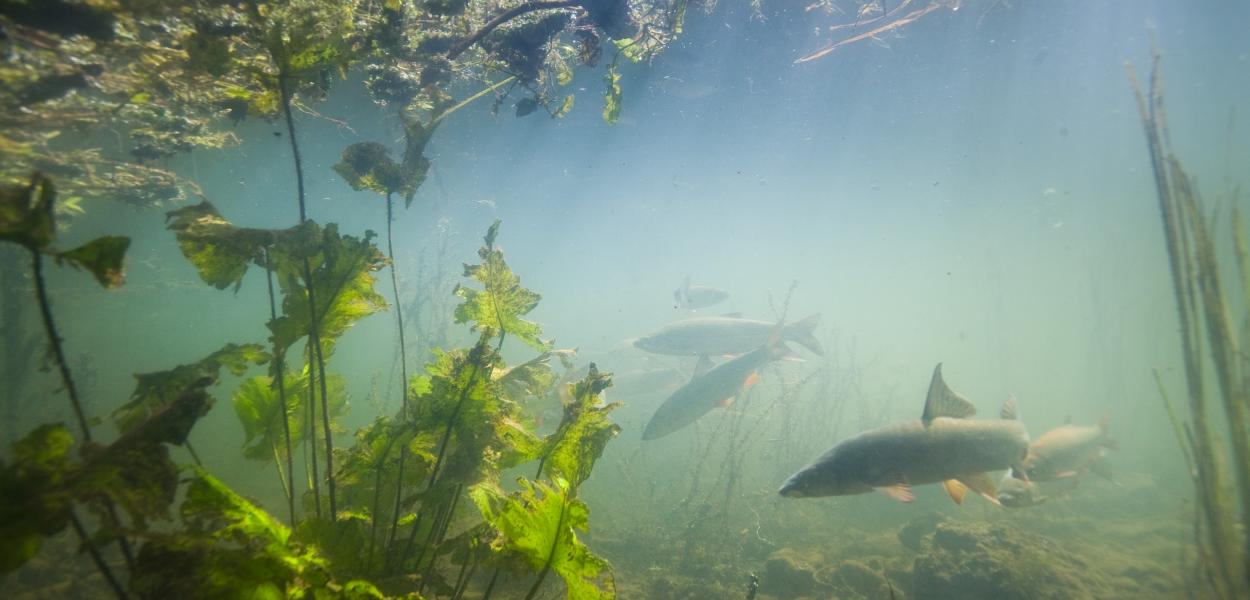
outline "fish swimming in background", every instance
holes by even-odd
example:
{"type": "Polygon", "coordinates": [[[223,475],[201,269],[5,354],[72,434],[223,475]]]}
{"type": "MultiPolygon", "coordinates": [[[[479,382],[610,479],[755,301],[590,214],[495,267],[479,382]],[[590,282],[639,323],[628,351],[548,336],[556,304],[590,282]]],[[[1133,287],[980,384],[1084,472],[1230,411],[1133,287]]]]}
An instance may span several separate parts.
{"type": "Polygon", "coordinates": [[[715,288],[703,286],[692,286],[688,275],[683,281],[682,285],[674,291],[674,297],[678,308],[692,310],[709,307],[722,302],[730,296],[728,292],[715,288]]]}
{"type": "Polygon", "coordinates": [[[647,424],[642,435],[642,440],[654,440],[668,435],[693,423],[716,407],[729,406],[742,390],[748,388],[758,381],[758,369],[767,363],[783,356],[789,351],[782,341],[778,329],[765,345],[712,368],[694,378],[677,390],[660,406],[647,424]]]}
{"type": "Polygon", "coordinates": [[[675,389],[688,380],[687,376],[680,371],[670,367],[662,367],[634,370],[614,375],[612,388],[618,395],[625,396],[645,394],[661,391],[669,391],[675,389]]]}
{"type": "Polygon", "coordinates": [[[1108,433],[1109,418],[1105,415],[1096,426],[1076,426],[1068,422],[1045,433],[1031,443],[1023,467],[1028,479],[1036,481],[1049,481],[1078,476],[1086,471],[1092,471],[1111,480],[1111,473],[1104,460],[1107,449],[1115,449],[1119,446],[1108,433]]]}
{"type": "Polygon", "coordinates": [[[633,345],[639,349],[658,354],[686,356],[710,355],[715,356],[743,354],[766,345],[771,334],[780,327],[781,340],[797,343],[815,354],[823,356],[823,349],[812,333],[821,316],[817,313],[795,323],[787,325],[730,316],[698,317],[673,322],[646,336],[634,340],[633,345]]]}
{"type": "Polygon", "coordinates": [[[778,492],[785,497],[814,497],[852,495],[878,490],[905,503],[915,499],[910,486],[941,482],[952,499],[960,505],[967,490],[971,489],[991,502],[998,504],[996,484],[988,472],[1022,467],[1029,445],[1029,434],[1016,418],[1015,403],[1011,400],[1004,404],[999,421],[971,420],[976,410],[968,400],[950,389],[944,381],[940,362],[935,368],[921,419],[869,430],[840,442],[787,480],[778,492]]]}
{"type": "Polygon", "coordinates": [[[1039,505],[1053,498],[1065,498],[1079,485],[1079,478],[1073,477],[1047,482],[1041,482],[1025,480],[1015,477],[1013,473],[1007,471],[1000,482],[997,498],[1004,507],[1013,508],[1022,508],[1039,505]]]}

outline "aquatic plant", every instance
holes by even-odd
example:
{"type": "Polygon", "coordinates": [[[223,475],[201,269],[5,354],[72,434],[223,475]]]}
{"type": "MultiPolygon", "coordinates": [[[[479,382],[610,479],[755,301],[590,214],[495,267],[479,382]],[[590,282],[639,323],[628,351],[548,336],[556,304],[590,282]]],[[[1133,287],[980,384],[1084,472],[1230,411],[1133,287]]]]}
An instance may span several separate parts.
{"type": "MultiPolygon", "coordinates": [[[[1197,188],[1173,150],[1163,101],[1160,54],[1154,47],[1148,88],[1144,92],[1131,65],[1127,67],[1146,137],[1164,231],[1180,329],[1190,421],[1179,425],[1164,393],[1165,404],[1190,466],[1198,506],[1196,526],[1201,567],[1215,597],[1243,598],[1250,590],[1250,538],[1244,528],[1235,525],[1250,520],[1250,381],[1250,362],[1239,348],[1249,341],[1235,332],[1232,323],[1234,307],[1245,306],[1250,297],[1250,261],[1246,260],[1249,237],[1237,209],[1233,209],[1232,228],[1240,286],[1225,287],[1213,234],[1213,217],[1207,215],[1197,188]],[[1220,448],[1221,437],[1208,420],[1214,414],[1225,415],[1232,460],[1220,448]],[[1211,393],[1205,361],[1210,359],[1216,381],[1216,393],[1211,393]],[[1235,486],[1231,491],[1226,482],[1230,473],[1235,486]],[[1209,404],[1214,400],[1220,413],[1214,413],[1209,404]]],[[[1250,317],[1243,307],[1242,322],[1250,317]]]]}
{"type": "MultiPolygon", "coordinates": [[[[78,458],[71,456],[75,438],[63,426],[44,425],[18,441],[10,461],[0,467],[0,528],[10,535],[2,566],[15,569],[37,551],[40,540],[72,526],[116,596],[231,595],[244,588],[266,596],[381,597],[378,588],[357,578],[373,578],[394,594],[464,595],[479,564],[504,565],[505,547],[486,543],[499,533],[483,520],[457,532],[475,486],[498,485],[501,470],[537,462],[537,497],[584,522],[585,510],[575,493],[616,431],[599,396],[611,379],[598,371],[573,387],[557,432],[541,439],[526,427],[521,405],[550,395],[556,381],[548,363],[558,352],[525,317],[540,299],[507,267],[491,226],[478,264],[465,269],[472,284],[457,286],[454,319],[480,334],[470,348],[437,350],[422,374],[409,378],[398,281],[392,268],[404,401],[397,415],[378,418],[345,447],[335,447],[335,419],[346,409],[341,380],[326,369],[338,341],[354,323],[388,306],[375,289],[375,272],[392,263],[393,195],[412,203],[431,166],[424,150],[447,116],[490,94],[498,105],[518,90],[517,117],[542,109],[557,118],[573,108],[573,96],[555,93],[573,80],[575,63],[595,68],[605,47],[615,52],[607,81],[604,118],[613,123],[622,106],[618,58],[640,62],[657,54],[680,33],[687,4],[628,0],[557,2],[288,1],[240,4],[192,0],[175,3],[3,3],[0,17],[11,52],[0,70],[0,102],[9,109],[0,121],[0,237],[29,251],[46,334],[79,425],[78,458]],[[168,212],[168,228],[203,282],[218,289],[239,289],[252,266],[265,270],[268,295],[267,344],[231,343],[193,363],[138,375],[131,397],[109,411],[121,437],[106,447],[92,442],[92,424],[60,343],[42,273],[44,257],[89,271],[103,286],[119,286],[128,239],[109,235],[67,251],[53,246],[56,219],[77,218],[105,198],[148,207],[202,195],[195,185],[152,163],[175,155],[239,143],[229,127],[249,117],[282,121],[290,151],[298,222],[286,228],[237,228],[206,200],[168,212]],[[379,192],[387,201],[387,255],[381,254],[370,231],[356,237],[310,219],[299,133],[303,117],[339,81],[360,81],[379,105],[392,108],[404,131],[403,158],[392,163],[382,146],[366,142],[348,147],[338,171],[353,187],[379,192]],[[286,527],[200,469],[181,482],[167,446],[186,447],[189,428],[213,405],[208,389],[225,373],[246,377],[231,402],[246,436],[242,456],[275,463],[287,504],[286,527]],[[537,356],[510,369],[498,354],[509,335],[537,351],[537,356]],[[299,511],[294,449],[303,445],[308,483],[299,511]],[[456,103],[451,94],[466,82],[482,83],[482,90],[456,103]],[[106,553],[114,540],[125,560],[124,574],[106,553]],[[65,192],[59,203],[46,176],[55,176],[65,192]],[[439,571],[449,562],[460,567],[452,582],[439,571]],[[105,146],[95,142],[105,132],[118,140],[105,146]],[[148,519],[171,520],[149,529],[148,519]]],[[[546,522],[532,519],[507,529],[518,540],[546,522]]],[[[568,569],[548,562],[532,585],[532,597],[548,572],[568,569]]],[[[549,547],[569,548],[570,538],[557,527],[549,547]]]]}

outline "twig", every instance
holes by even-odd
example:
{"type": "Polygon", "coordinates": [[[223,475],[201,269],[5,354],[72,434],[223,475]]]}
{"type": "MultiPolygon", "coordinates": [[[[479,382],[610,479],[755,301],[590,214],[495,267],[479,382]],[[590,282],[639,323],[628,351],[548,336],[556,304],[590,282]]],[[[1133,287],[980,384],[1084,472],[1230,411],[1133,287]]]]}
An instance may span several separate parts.
{"type": "Polygon", "coordinates": [[[517,5],[501,13],[489,21],[479,29],[451,47],[447,54],[448,60],[453,60],[500,26],[513,19],[528,13],[543,10],[566,8],[582,5],[580,0],[542,0],[523,4],[517,5]]]}

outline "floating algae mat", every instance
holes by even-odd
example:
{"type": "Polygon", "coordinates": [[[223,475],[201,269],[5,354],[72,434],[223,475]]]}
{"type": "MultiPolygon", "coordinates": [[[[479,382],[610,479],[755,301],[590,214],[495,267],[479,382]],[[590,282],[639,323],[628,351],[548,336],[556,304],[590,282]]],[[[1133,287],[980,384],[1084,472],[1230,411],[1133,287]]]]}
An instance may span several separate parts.
{"type": "Polygon", "coordinates": [[[1247,521],[1250,517],[1250,242],[1244,225],[1250,7],[1240,3],[954,0],[170,0],[0,0],[0,596],[7,598],[674,600],[1247,598],[1247,521]]]}

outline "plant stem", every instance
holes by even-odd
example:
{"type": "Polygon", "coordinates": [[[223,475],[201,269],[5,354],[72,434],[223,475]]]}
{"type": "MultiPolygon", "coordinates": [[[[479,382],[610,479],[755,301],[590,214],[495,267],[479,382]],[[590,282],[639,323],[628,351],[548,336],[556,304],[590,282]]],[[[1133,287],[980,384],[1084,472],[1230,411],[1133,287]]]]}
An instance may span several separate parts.
{"type": "MultiPolygon", "coordinates": [[[[69,396],[85,442],[92,441],[90,429],[70,371],[52,313],[42,269],[42,255],[38,250],[32,249],[32,267],[37,297],[40,308],[45,331],[52,349],[64,385],[69,396]]],[[[119,532],[116,538],[123,552],[127,566],[133,570],[134,556],[129,543],[125,536],[119,532]]],[[[116,529],[121,530],[121,521],[111,500],[105,499],[104,504],[112,524],[116,529]]],[[[91,545],[89,538],[84,538],[86,544],[91,545]]],[[[47,210],[52,211],[50,202],[47,210]]]]}
{"type": "Polygon", "coordinates": [[[482,27],[454,45],[447,53],[447,59],[453,60],[500,26],[513,19],[528,13],[541,10],[565,8],[582,5],[580,0],[541,0],[515,6],[501,13],[486,23],[482,27]]]}
{"type": "Polygon", "coordinates": [[[313,352],[310,339],[307,349],[308,359],[308,441],[309,445],[307,453],[311,458],[312,475],[311,482],[315,503],[315,514],[319,519],[322,515],[316,441],[316,419],[315,374],[313,366],[313,352]]]}
{"type": "MultiPolygon", "coordinates": [[[[286,450],[287,478],[286,482],[290,523],[293,528],[296,522],[295,511],[294,488],[293,452],[287,401],[286,403],[285,379],[284,350],[279,349],[275,342],[274,349],[274,379],[277,386],[279,401],[281,406],[283,431],[286,450]]],[[[273,286],[273,272],[268,249],[263,250],[265,262],[269,303],[272,321],[276,321],[277,317],[275,296],[273,286]]]]}
{"type": "MultiPolygon", "coordinates": [[[[393,248],[392,224],[393,220],[393,194],[388,191],[386,198],[386,218],[387,250],[390,263],[390,272],[397,318],[397,326],[399,338],[401,381],[401,402],[400,424],[406,422],[409,418],[408,377],[407,372],[406,346],[402,305],[398,291],[396,269],[393,248]]],[[[387,544],[388,548],[393,543],[398,525],[407,453],[401,448],[399,458],[394,507],[389,535],[387,544]]]]}
{"type": "MultiPolygon", "coordinates": [[[[319,323],[312,275],[309,261],[306,256],[303,261],[303,272],[309,304],[309,342],[315,350],[310,356],[315,355],[322,399],[322,414],[325,433],[326,453],[326,470],[330,515],[332,520],[336,518],[335,481],[332,464],[333,443],[330,426],[323,354],[320,342],[318,329],[319,323]]],[[[297,183],[297,193],[300,223],[307,221],[305,184],[302,164],[291,107],[291,96],[289,88],[287,66],[282,63],[278,76],[282,108],[288,131],[288,137],[292,151],[297,183]]],[[[309,360],[311,375],[313,362],[309,360]]]]}
{"type": "Polygon", "coordinates": [[[542,570],[539,573],[538,578],[530,589],[524,600],[531,600],[535,597],[547,575],[550,571],[561,538],[563,534],[563,528],[569,500],[567,494],[561,490],[563,497],[561,506],[561,510],[551,548],[542,570]]]}
{"type": "Polygon", "coordinates": [[[382,478],[385,462],[394,443],[398,437],[396,436],[388,436],[388,441],[381,456],[377,461],[375,469],[375,487],[373,495],[371,526],[370,530],[369,545],[365,567],[367,573],[372,563],[375,546],[378,515],[380,500],[380,495],[382,478]]]}
{"type": "Polygon", "coordinates": [[[122,600],[128,600],[129,597],[122,585],[105,561],[93,543],[77,515],[71,510],[69,514],[71,523],[82,544],[86,549],[96,567],[104,577],[116,596],[122,600]]]}
{"type": "Polygon", "coordinates": [[[481,600],[490,600],[496,583],[501,571],[500,567],[496,567],[481,600]]]}
{"type": "Polygon", "coordinates": [[[50,344],[64,385],[69,397],[84,440],[88,442],[92,441],[90,429],[73,379],[70,370],[52,314],[42,270],[42,254],[36,250],[31,250],[33,271],[37,298],[41,311],[45,331],[50,344]]]}

